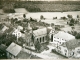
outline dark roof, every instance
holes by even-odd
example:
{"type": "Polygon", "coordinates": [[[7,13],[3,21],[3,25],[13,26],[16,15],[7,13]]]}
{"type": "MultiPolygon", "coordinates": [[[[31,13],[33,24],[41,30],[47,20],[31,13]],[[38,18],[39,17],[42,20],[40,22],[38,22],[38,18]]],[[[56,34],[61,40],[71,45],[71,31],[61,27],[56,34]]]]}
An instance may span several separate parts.
{"type": "Polygon", "coordinates": [[[4,51],[5,52],[6,52],[6,48],[8,47],[3,44],[0,45],[0,50],[4,51]]]}
{"type": "Polygon", "coordinates": [[[80,47],[80,40],[69,40],[71,41],[67,41],[63,46],[65,46],[69,49],[74,49],[78,47],[80,47]]]}
{"type": "Polygon", "coordinates": [[[20,59],[28,59],[30,56],[31,55],[23,51],[22,51],[16,56],[20,59]]]}
{"type": "Polygon", "coordinates": [[[1,31],[4,26],[3,24],[0,24],[0,29],[1,31]]]}
{"type": "Polygon", "coordinates": [[[6,33],[10,33],[15,29],[12,28],[8,28],[10,29],[6,30],[6,33]]]}
{"type": "Polygon", "coordinates": [[[40,57],[32,55],[33,54],[29,54],[26,52],[22,51],[16,56],[20,59],[42,59],[40,57]]]}

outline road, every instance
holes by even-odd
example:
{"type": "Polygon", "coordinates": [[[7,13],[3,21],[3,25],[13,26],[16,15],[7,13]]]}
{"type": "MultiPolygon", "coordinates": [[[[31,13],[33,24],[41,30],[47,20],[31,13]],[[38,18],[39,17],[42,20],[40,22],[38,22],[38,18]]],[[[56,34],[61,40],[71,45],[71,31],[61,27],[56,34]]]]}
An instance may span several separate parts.
{"type": "Polygon", "coordinates": [[[62,56],[55,53],[52,53],[51,50],[55,48],[51,46],[47,46],[49,47],[49,50],[44,50],[44,51],[40,53],[36,53],[27,49],[24,49],[24,51],[35,56],[37,56],[43,59],[47,59],[45,58],[50,59],[64,59],[66,58],[62,56]]]}

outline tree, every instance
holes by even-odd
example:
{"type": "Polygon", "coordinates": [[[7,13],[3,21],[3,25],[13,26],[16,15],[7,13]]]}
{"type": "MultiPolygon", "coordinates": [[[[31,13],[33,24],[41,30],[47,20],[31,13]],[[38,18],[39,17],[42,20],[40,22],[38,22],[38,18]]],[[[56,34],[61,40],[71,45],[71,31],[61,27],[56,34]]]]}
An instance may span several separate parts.
{"type": "Polygon", "coordinates": [[[42,15],[41,14],[40,19],[44,19],[44,16],[42,15]]]}
{"type": "Polygon", "coordinates": [[[40,52],[41,46],[40,42],[38,41],[36,41],[34,45],[35,45],[35,48],[37,52],[40,52]]]}
{"type": "Polygon", "coordinates": [[[26,16],[24,13],[23,15],[24,19],[26,16]]]}
{"type": "Polygon", "coordinates": [[[1,36],[0,37],[1,44],[6,44],[4,45],[9,46],[11,43],[16,41],[16,37],[15,36],[10,34],[8,35],[5,33],[1,36]]]}
{"type": "Polygon", "coordinates": [[[75,37],[76,39],[80,39],[80,33],[77,33],[75,37]]]}
{"type": "Polygon", "coordinates": [[[65,17],[62,17],[60,18],[64,20],[68,19],[64,16],[65,17]]]}
{"type": "Polygon", "coordinates": [[[77,18],[79,18],[79,15],[77,15],[77,18]]]}
{"type": "Polygon", "coordinates": [[[74,21],[73,17],[70,21],[69,25],[72,26],[74,26],[75,21],[74,21]]]}
{"type": "Polygon", "coordinates": [[[67,15],[68,18],[72,18],[72,15],[67,15]]]}
{"type": "Polygon", "coordinates": [[[75,28],[74,26],[71,27],[72,29],[73,32],[75,28]]]}
{"type": "Polygon", "coordinates": [[[25,42],[25,38],[24,40],[21,36],[19,39],[18,37],[18,42],[17,43],[22,46],[25,42]]]}

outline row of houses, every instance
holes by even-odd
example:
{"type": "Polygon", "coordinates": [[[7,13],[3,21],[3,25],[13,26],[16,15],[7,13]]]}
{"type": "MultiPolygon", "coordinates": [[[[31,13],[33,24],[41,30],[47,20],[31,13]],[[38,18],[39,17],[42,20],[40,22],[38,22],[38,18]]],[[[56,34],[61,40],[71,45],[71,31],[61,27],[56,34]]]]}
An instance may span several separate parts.
{"type": "Polygon", "coordinates": [[[25,49],[23,48],[17,44],[13,42],[12,42],[8,48],[6,49],[7,53],[7,58],[12,59],[29,59],[29,56],[31,59],[30,55],[32,54],[29,54],[23,50],[25,49]]]}
{"type": "MultiPolygon", "coordinates": [[[[74,56],[77,57],[77,56],[80,57],[79,51],[80,51],[79,43],[80,43],[79,40],[75,40],[75,37],[73,35],[69,34],[70,33],[64,32],[64,31],[60,31],[55,34],[55,30],[51,26],[50,27],[45,27],[45,28],[38,29],[33,31],[29,23],[28,23],[28,26],[27,29],[28,29],[28,33],[25,34],[25,37],[26,37],[26,42],[28,42],[28,45],[27,46],[30,46],[30,43],[32,43],[31,46],[33,45],[33,47],[36,41],[39,41],[40,43],[44,43],[48,41],[49,43],[54,44],[56,48],[56,50],[59,53],[67,57],[71,57],[71,56],[74,56]],[[31,41],[31,37],[32,37],[32,41],[31,41]],[[27,38],[28,36],[29,35],[29,38],[27,38]],[[30,34],[30,35],[29,34],[30,34]],[[33,43],[32,42],[33,42],[33,43]]],[[[3,28],[0,29],[4,32],[6,31],[8,31],[6,32],[8,34],[8,32],[11,33],[12,35],[15,35],[18,38],[23,36],[23,33],[21,33],[21,30],[23,30],[23,27],[22,26],[18,26],[16,28],[10,28],[8,27],[7,26],[5,27],[4,25],[3,28]],[[4,29],[4,28],[6,28],[4,29]]],[[[13,54],[14,53],[13,50],[15,51],[15,49],[13,49],[17,45],[13,43],[10,44],[15,45],[14,47],[10,48],[8,46],[7,51],[8,52],[7,55],[9,56],[9,59],[11,56],[12,58],[18,58],[18,57],[16,57],[18,55],[15,53],[16,55],[13,54]],[[12,53],[14,56],[12,56],[12,53]],[[12,51],[11,49],[13,49],[12,51]],[[11,51],[9,51],[10,49],[11,51]],[[13,53],[12,52],[13,52],[13,53]]],[[[21,47],[19,47],[20,49],[19,51],[16,52],[20,52],[21,51],[21,47]]],[[[18,49],[16,48],[16,49],[18,49]]],[[[24,38],[24,37],[23,37],[24,38]]],[[[22,55],[22,54],[21,55],[22,55]]]]}
{"type": "MultiPolygon", "coordinates": [[[[65,32],[62,32],[62,31],[59,32],[53,36],[55,36],[55,38],[53,38],[53,41],[50,41],[50,43],[55,44],[55,46],[56,48],[55,48],[57,52],[67,57],[80,57],[80,40],[76,40],[75,37],[65,32]],[[59,34],[60,32],[62,32],[62,35],[60,37],[59,34]],[[64,36],[68,38],[64,38],[64,36]],[[62,35],[63,35],[63,36],[62,35]],[[61,37],[62,36],[62,37],[61,37]]],[[[47,37],[43,38],[44,36],[46,36],[46,35],[43,35],[41,36],[39,35],[40,37],[38,37],[38,34],[37,37],[35,38],[35,40],[38,40],[40,43],[45,43],[46,42],[46,39],[45,39],[47,37]],[[45,40],[44,40],[45,39],[45,40]]],[[[12,52],[9,52],[11,48],[9,47],[7,48],[7,53],[11,53],[11,54],[14,54],[12,53],[13,51],[12,52]],[[9,48],[10,48],[10,49],[9,48]]],[[[10,43],[15,45],[14,47],[11,47],[14,48],[16,45],[14,43],[10,43]]],[[[17,49],[17,48],[16,48],[17,49]]],[[[8,56],[9,56],[9,55],[8,56]]],[[[15,56],[15,55],[14,56],[15,56]]]]}

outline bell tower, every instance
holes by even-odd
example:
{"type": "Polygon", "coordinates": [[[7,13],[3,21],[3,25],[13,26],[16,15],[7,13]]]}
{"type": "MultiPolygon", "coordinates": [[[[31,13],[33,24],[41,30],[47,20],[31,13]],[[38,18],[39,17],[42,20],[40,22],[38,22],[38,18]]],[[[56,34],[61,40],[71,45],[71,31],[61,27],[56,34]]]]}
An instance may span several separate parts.
{"type": "Polygon", "coordinates": [[[29,33],[32,33],[32,26],[31,28],[29,21],[28,24],[28,28],[27,26],[29,33]]]}

